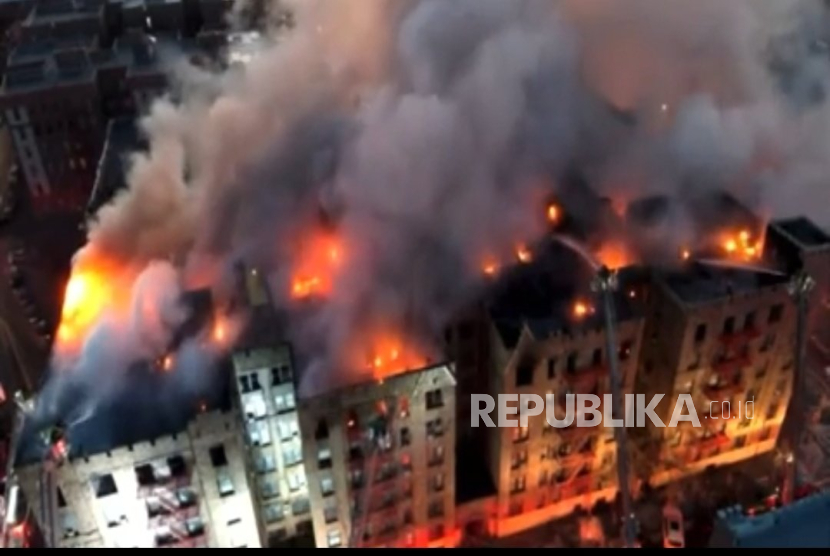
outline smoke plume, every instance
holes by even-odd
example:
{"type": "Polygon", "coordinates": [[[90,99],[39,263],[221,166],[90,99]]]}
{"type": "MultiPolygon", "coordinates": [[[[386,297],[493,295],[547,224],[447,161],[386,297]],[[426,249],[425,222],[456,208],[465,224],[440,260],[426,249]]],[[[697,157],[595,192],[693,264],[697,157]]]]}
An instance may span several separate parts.
{"type": "MultiPolygon", "coordinates": [[[[236,260],[244,259],[266,272],[280,303],[293,310],[292,340],[308,357],[303,386],[308,393],[332,383],[355,364],[355,352],[371,349],[370,331],[394,331],[426,351],[453,311],[479,293],[482,258],[510,259],[519,243],[533,242],[546,229],[540,203],[568,170],[577,167],[604,196],[626,200],[649,193],[677,194],[724,188],[771,216],[805,213],[827,224],[825,176],[829,175],[830,109],[826,100],[828,65],[826,11],[819,1],[723,0],[362,0],[358,3],[306,0],[290,4],[296,25],[273,34],[249,64],[216,74],[194,68],[173,74],[181,101],[158,100],[143,122],[151,150],[135,157],[129,176],[130,188],[101,210],[90,227],[89,242],[109,258],[140,267],[171,256],[184,261],[183,282],[219,283],[236,260]],[[322,228],[333,228],[345,254],[324,297],[313,302],[291,300],[291,282],[309,240],[322,228]]],[[[100,357],[91,340],[85,358],[100,357]]]]}

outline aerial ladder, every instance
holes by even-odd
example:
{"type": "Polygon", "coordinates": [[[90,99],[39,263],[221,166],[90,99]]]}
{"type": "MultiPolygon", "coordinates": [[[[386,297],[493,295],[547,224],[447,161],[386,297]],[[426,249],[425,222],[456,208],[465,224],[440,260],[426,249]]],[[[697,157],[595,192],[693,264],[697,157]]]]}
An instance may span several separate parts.
{"type": "MultiPolygon", "coordinates": [[[[22,490],[19,479],[15,471],[15,461],[26,418],[33,410],[34,405],[32,400],[25,400],[21,392],[17,392],[14,397],[14,401],[17,406],[9,449],[9,454],[5,472],[6,482],[6,494],[0,538],[3,548],[30,548],[33,535],[30,525],[32,516],[31,507],[22,490]]],[[[56,547],[56,520],[58,500],[55,472],[65,459],[68,451],[62,426],[56,425],[46,429],[40,434],[47,448],[43,457],[39,479],[40,513],[38,521],[46,547],[56,547]]]]}

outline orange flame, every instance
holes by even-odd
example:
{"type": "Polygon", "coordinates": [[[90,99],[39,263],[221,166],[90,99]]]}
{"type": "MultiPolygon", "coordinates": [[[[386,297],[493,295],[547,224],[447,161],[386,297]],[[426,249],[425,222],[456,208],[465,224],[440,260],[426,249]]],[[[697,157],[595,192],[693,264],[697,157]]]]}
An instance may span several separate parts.
{"type": "Polygon", "coordinates": [[[315,295],[327,295],[332,289],[336,273],[342,264],[343,250],[338,239],[330,234],[320,233],[303,242],[303,248],[295,265],[295,270],[291,285],[291,294],[293,298],[300,299],[315,295]]]}
{"type": "Polygon", "coordinates": [[[382,381],[386,378],[407,370],[420,368],[426,365],[427,361],[413,346],[404,344],[398,337],[388,334],[384,334],[375,338],[367,366],[372,370],[374,376],[378,381],[382,381]]]}
{"type": "Polygon", "coordinates": [[[104,259],[87,247],[79,256],[76,261],[66,287],[61,312],[60,322],[57,332],[57,349],[76,348],[82,343],[92,328],[100,319],[104,312],[109,310],[126,311],[128,302],[127,296],[119,295],[119,289],[125,286],[126,273],[112,262],[104,259]]]}
{"type": "Polygon", "coordinates": [[[685,261],[690,259],[691,255],[691,252],[687,249],[684,248],[681,252],[681,259],[685,261]]]}
{"type": "Polygon", "coordinates": [[[750,261],[760,257],[763,250],[763,239],[755,240],[751,232],[747,229],[743,229],[734,234],[730,233],[725,236],[722,241],[722,248],[729,257],[750,261]]]}
{"type": "Polygon", "coordinates": [[[163,358],[162,363],[162,370],[168,372],[172,370],[174,365],[174,358],[172,354],[168,354],[163,358]]]}

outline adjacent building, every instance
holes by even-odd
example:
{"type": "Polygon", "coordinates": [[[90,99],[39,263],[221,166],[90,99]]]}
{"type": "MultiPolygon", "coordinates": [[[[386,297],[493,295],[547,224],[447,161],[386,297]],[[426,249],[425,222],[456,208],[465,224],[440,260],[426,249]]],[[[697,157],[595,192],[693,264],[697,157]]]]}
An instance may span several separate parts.
{"type": "Polygon", "coordinates": [[[73,459],[54,469],[40,463],[18,469],[18,478],[35,515],[41,516],[41,527],[54,527],[49,533],[59,548],[132,548],[187,547],[259,548],[260,544],[251,492],[248,488],[247,472],[238,416],[233,413],[209,412],[198,415],[182,433],[115,449],[109,452],[73,459]],[[51,494],[42,492],[49,484],[56,491],[55,508],[44,507],[51,494]]]}
{"type": "MultiPolygon", "coordinates": [[[[625,392],[633,392],[643,320],[628,292],[616,292],[614,302],[618,320],[617,329],[618,353],[608,353],[602,301],[594,298],[588,287],[592,272],[579,255],[556,244],[534,251],[534,263],[512,268],[494,288],[495,293],[488,307],[491,357],[487,371],[493,394],[537,394],[544,399],[551,393],[560,402],[559,419],[565,416],[563,400],[567,394],[595,394],[603,400],[600,411],[605,411],[603,395],[610,394],[609,358],[617,358],[625,392]]],[[[611,500],[617,494],[616,447],[613,429],[601,426],[554,428],[549,425],[544,414],[529,418],[526,426],[486,428],[490,471],[497,488],[496,518],[491,525],[491,532],[499,536],[508,535],[570,513],[577,507],[590,508],[600,499],[611,500]]]]}
{"type": "Polygon", "coordinates": [[[449,547],[458,544],[459,534],[455,526],[455,381],[451,366],[443,364],[400,373],[381,381],[362,381],[300,401],[299,415],[316,543],[317,547],[449,547]]]}
{"type": "Polygon", "coordinates": [[[294,383],[294,373],[290,348],[287,344],[276,348],[247,349],[233,354],[233,366],[240,404],[245,419],[247,459],[252,474],[251,485],[264,545],[273,546],[291,538],[310,536],[312,529],[309,489],[303,462],[303,453],[294,383]]]}
{"type": "Polygon", "coordinates": [[[702,426],[698,428],[687,422],[675,428],[650,427],[639,445],[645,456],[642,460],[653,463],[649,472],[654,483],[661,484],[684,475],[701,471],[709,466],[732,463],[774,449],[793,388],[795,310],[787,288],[789,277],[776,273],[743,269],[728,269],[690,262],[677,271],[660,273],[655,276],[649,292],[647,323],[643,340],[642,367],[636,388],[648,398],[655,394],[666,394],[655,413],[666,423],[669,419],[680,394],[691,395],[702,426]]]}
{"type": "Polygon", "coordinates": [[[119,1],[44,0],[27,5],[9,50],[0,97],[0,116],[10,131],[18,162],[28,186],[35,195],[47,194],[57,187],[88,192],[93,183],[97,162],[103,148],[109,119],[120,117],[135,117],[147,111],[151,101],[166,90],[167,82],[161,63],[164,50],[198,54],[206,51],[199,48],[201,30],[219,35],[219,45],[226,45],[225,20],[230,3],[223,0],[202,0],[194,3],[181,0],[123,2],[119,1]]]}

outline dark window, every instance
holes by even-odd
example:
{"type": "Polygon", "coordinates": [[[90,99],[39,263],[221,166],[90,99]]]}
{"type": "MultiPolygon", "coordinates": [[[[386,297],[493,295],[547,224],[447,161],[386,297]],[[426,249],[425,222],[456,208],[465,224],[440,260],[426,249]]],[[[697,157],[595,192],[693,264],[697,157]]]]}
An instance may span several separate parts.
{"type": "Polygon", "coordinates": [[[436,409],[443,407],[443,401],[442,392],[439,388],[426,393],[426,406],[427,410],[431,410],[436,409]]]}
{"type": "Polygon", "coordinates": [[[442,500],[435,500],[429,503],[428,510],[428,516],[430,519],[434,518],[443,517],[444,513],[444,504],[442,500]]]}
{"type": "Polygon", "coordinates": [[[756,313],[754,311],[747,313],[745,320],[744,326],[745,330],[750,330],[754,329],[756,320],[756,313]]]}
{"type": "Polygon", "coordinates": [[[135,468],[135,472],[137,480],[139,486],[147,486],[151,485],[155,483],[155,476],[154,471],[152,465],[148,464],[143,464],[135,468]]]}
{"type": "Polygon", "coordinates": [[[527,358],[522,358],[517,367],[516,372],[516,379],[515,383],[516,387],[522,387],[532,385],[534,376],[534,365],[532,361],[527,358]]]}
{"type": "Polygon", "coordinates": [[[568,355],[567,362],[567,373],[575,373],[577,368],[577,364],[578,352],[573,352],[568,355]]]}
{"type": "Polygon", "coordinates": [[[696,343],[701,343],[705,340],[707,331],[706,324],[700,324],[696,327],[694,339],[696,343]]]}
{"type": "Polygon", "coordinates": [[[228,463],[225,451],[224,446],[220,444],[210,448],[209,453],[211,461],[213,467],[222,467],[227,465],[228,463]]]}
{"type": "Polygon", "coordinates": [[[602,363],[602,350],[598,348],[593,351],[592,356],[592,366],[596,367],[601,365],[602,363]]]}
{"type": "Polygon", "coordinates": [[[323,440],[328,438],[329,433],[326,421],[324,419],[320,419],[317,426],[315,433],[315,440],[323,440]]]}
{"type": "Polygon", "coordinates": [[[723,334],[733,334],[735,329],[735,317],[729,317],[724,321],[723,334]]]}
{"type": "Polygon", "coordinates": [[[403,427],[400,431],[400,440],[403,447],[409,446],[411,442],[411,435],[408,427],[403,427]]]}
{"type": "Polygon", "coordinates": [[[183,457],[179,455],[171,457],[167,459],[167,463],[170,469],[172,477],[180,477],[185,475],[187,471],[187,466],[185,461],[183,457]]]}
{"type": "Polygon", "coordinates": [[[287,537],[287,533],[285,529],[281,528],[268,534],[268,548],[275,548],[280,547],[280,543],[282,543],[287,537]]]}
{"type": "Polygon", "coordinates": [[[547,361],[547,375],[549,380],[555,378],[556,370],[556,365],[557,361],[556,358],[549,358],[547,361]]]}
{"type": "Polygon", "coordinates": [[[99,498],[114,494],[118,492],[118,490],[113,477],[110,473],[97,478],[94,482],[94,486],[96,497],[99,498]]]}
{"type": "Polygon", "coordinates": [[[362,448],[358,445],[355,444],[350,447],[349,453],[349,457],[350,461],[361,460],[363,459],[363,455],[362,448]]]}
{"type": "Polygon", "coordinates": [[[768,322],[771,324],[780,322],[783,316],[784,308],[782,304],[778,304],[773,306],[770,310],[768,322]]]}

